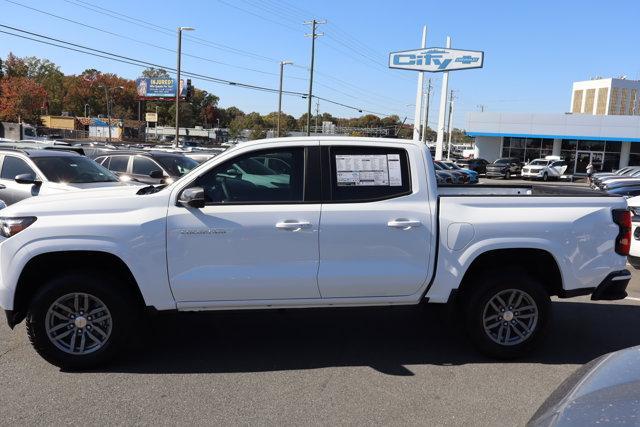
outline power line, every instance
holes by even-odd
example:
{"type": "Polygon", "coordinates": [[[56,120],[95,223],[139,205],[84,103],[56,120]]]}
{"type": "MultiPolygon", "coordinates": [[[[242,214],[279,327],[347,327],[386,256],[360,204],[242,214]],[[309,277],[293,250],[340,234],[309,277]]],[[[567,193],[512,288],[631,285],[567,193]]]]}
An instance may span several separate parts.
{"type": "MultiPolygon", "coordinates": [[[[101,14],[130,23],[134,25],[174,37],[174,31],[140,19],[128,16],[118,12],[80,0],[62,0],[68,3],[88,9],[97,13],[101,14]]],[[[175,50],[137,39],[128,36],[91,25],[49,12],[22,4],[13,0],[4,0],[15,5],[58,19],[124,39],[165,51],[175,53],[175,50]]],[[[184,56],[190,57],[204,61],[229,67],[262,74],[266,75],[277,76],[277,73],[226,63],[225,62],[183,52],[184,56]]],[[[348,85],[367,96],[372,96],[403,104],[403,102],[377,94],[365,89],[361,89],[342,80],[343,86],[348,85]]],[[[360,99],[360,98],[335,89],[327,85],[322,85],[334,91],[355,99],[360,99]]],[[[288,74],[287,78],[304,81],[308,80],[307,78],[288,74]]],[[[338,81],[340,80],[330,75],[318,72],[327,78],[338,81]]],[[[198,39],[208,43],[208,40],[185,35],[184,38],[198,39]]],[[[240,51],[252,55],[256,54],[244,51],[240,51]]],[[[308,69],[307,67],[297,66],[299,68],[308,69]]],[[[270,61],[271,59],[267,57],[263,57],[270,61]]],[[[375,101],[369,103],[376,104],[375,101]]],[[[225,46],[226,48],[235,49],[225,46]]]]}
{"type": "MultiPolygon", "coordinates": [[[[0,30],[1,33],[73,51],[89,55],[145,68],[150,67],[160,68],[175,72],[175,68],[159,64],[149,62],[101,50],[62,40],[10,26],[1,24],[0,27],[7,28],[11,30],[41,38],[46,40],[39,40],[31,37],[0,30]]],[[[190,77],[220,84],[225,84],[255,90],[273,93],[277,93],[278,89],[228,80],[201,74],[185,71],[182,73],[190,77]]],[[[365,112],[382,116],[388,116],[388,114],[368,110],[314,95],[316,98],[332,104],[361,112],[365,112]]],[[[306,98],[307,94],[301,92],[289,91],[283,91],[284,94],[306,98]]]]}

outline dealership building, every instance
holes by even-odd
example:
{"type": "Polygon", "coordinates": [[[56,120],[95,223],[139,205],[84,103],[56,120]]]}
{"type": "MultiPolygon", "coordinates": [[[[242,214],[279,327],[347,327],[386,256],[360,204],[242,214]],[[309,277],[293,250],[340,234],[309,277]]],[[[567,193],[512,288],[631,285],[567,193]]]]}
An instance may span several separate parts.
{"type": "Polygon", "coordinates": [[[592,161],[597,170],[609,171],[630,165],[640,165],[640,82],[623,79],[598,79],[574,83],[571,104],[571,113],[548,114],[544,113],[504,113],[484,112],[470,113],[467,117],[467,134],[475,138],[475,157],[492,161],[501,157],[514,157],[527,161],[551,155],[560,156],[569,163],[568,174],[585,174],[588,163],[592,161]]]}

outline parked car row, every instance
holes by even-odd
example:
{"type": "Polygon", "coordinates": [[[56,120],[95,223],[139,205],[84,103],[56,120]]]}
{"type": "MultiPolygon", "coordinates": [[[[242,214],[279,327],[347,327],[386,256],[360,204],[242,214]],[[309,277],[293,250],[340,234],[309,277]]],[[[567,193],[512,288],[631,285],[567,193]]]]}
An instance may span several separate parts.
{"type": "Polygon", "coordinates": [[[479,180],[477,172],[467,169],[462,168],[452,161],[435,161],[434,166],[439,183],[456,184],[476,184],[479,180]]]}

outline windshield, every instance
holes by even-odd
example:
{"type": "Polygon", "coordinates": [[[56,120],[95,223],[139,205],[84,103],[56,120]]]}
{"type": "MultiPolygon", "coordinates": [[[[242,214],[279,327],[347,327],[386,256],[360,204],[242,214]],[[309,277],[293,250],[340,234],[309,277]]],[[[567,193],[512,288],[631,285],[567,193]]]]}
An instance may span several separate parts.
{"type": "Polygon", "coordinates": [[[493,163],[496,164],[506,164],[510,163],[510,159],[504,158],[502,159],[498,159],[493,163]]]}
{"type": "Polygon", "coordinates": [[[455,169],[457,170],[461,169],[457,164],[453,163],[445,162],[447,163],[443,163],[451,169],[455,169]]]}
{"type": "Polygon", "coordinates": [[[85,183],[108,182],[117,182],[120,180],[112,172],[88,158],[79,156],[51,157],[33,157],[32,160],[49,181],[61,183],[85,183]]]}
{"type": "Polygon", "coordinates": [[[159,156],[155,158],[161,165],[171,176],[178,177],[182,176],[193,169],[198,166],[198,163],[194,160],[187,157],[179,156],[159,156]]]}
{"type": "Polygon", "coordinates": [[[546,166],[550,163],[549,162],[548,160],[533,160],[530,164],[530,165],[535,166],[546,166]]]}

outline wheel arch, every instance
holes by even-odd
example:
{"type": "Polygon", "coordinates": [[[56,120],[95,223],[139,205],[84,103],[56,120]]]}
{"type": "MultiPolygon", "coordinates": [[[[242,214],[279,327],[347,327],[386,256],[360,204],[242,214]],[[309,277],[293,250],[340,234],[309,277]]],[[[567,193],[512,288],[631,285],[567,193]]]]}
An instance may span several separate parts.
{"type": "Polygon", "coordinates": [[[499,269],[522,272],[540,281],[548,295],[553,296],[562,294],[563,284],[562,274],[557,261],[551,253],[543,249],[533,248],[493,249],[480,254],[473,260],[464,275],[456,292],[456,298],[462,297],[472,289],[474,278],[484,274],[488,274],[499,269]]]}
{"type": "Polygon", "coordinates": [[[108,274],[118,278],[117,283],[123,290],[130,292],[135,301],[136,305],[142,308],[145,306],[145,301],[135,278],[127,264],[118,256],[108,252],[91,250],[64,250],[66,251],[47,252],[36,255],[25,264],[18,278],[14,298],[14,306],[10,316],[8,316],[9,325],[12,327],[24,320],[31,302],[33,298],[46,281],[52,277],[51,272],[62,273],[73,271],[90,271],[99,274],[108,274]]]}

